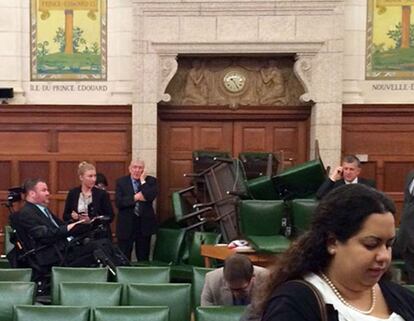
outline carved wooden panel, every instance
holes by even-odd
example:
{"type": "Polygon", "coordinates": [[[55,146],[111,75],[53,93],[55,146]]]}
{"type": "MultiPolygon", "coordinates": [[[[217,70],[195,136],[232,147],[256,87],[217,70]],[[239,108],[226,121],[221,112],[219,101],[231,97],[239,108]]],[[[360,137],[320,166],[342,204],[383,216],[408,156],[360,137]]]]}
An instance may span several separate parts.
{"type": "Polygon", "coordinates": [[[171,96],[171,100],[166,104],[177,106],[214,106],[219,105],[234,108],[241,106],[273,106],[296,105],[302,104],[299,98],[305,91],[293,72],[294,59],[292,55],[281,56],[273,57],[217,57],[200,57],[178,56],[178,70],[168,85],[166,91],[171,96]]]}
{"type": "MultiPolygon", "coordinates": [[[[7,189],[13,186],[20,186],[25,179],[32,177],[41,177],[47,181],[51,195],[50,209],[58,215],[62,217],[67,190],[80,184],[77,173],[78,163],[85,160],[95,164],[98,170],[105,174],[109,182],[109,191],[113,200],[115,181],[118,177],[126,174],[131,154],[131,106],[64,106],[0,105],[0,202],[4,202],[7,197],[7,189]]],[[[0,207],[0,237],[3,233],[3,227],[8,221],[8,211],[6,207],[0,207]]],[[[20,204],[15,204],[15,209],[19,208],[20,204]]],[[[0,250],[4,250],[1,243],[0,250]]]]}
{"type": "Polygon", "coordinates": [[[363,164],[363,176],[366,177],[376,179],[378,188],[391,196],[395,202],[397,207],[397,215],[396,220],[398,226],[400,218],[401,210],[403,202],[403,193],[406,175],[410,171],[414,169],[414,105],[345,105],[343,109],[343,154],[367,154],[369,162],[363,164]]]}

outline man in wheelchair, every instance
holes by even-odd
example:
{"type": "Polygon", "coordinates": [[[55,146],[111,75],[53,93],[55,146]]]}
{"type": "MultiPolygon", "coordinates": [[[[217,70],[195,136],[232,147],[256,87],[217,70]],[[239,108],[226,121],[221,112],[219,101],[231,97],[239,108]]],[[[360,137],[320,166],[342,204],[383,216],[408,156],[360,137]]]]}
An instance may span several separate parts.
{"type": "Polygon", "coordinates": [[[21,210],[10,215],[10,224],[16,230],[15,241],[15,249],[13,255],[12,266],[25,266],[33,268],[33,279],[44,287],[45,292],[48,288],[48,282],[52,266],[69,266],[76,267],[107,266],[114,274],[116,265],[129,265],[128,260],[112,244],[107,238],[95,239],[94,235],[103,225],[99,218],[86,222],[82,220],[71,223],[65,223],[49,211],[48,207],[50,194],[46,182],[40,178],[27,180],[24,185],[26,195],[25,204],[21,210]]]}

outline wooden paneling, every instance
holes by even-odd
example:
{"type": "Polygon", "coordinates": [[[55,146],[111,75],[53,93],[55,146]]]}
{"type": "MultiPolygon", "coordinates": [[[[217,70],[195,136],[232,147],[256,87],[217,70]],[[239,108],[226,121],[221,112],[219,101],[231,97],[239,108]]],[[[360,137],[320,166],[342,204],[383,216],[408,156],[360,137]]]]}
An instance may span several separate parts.
{"type": "Polygon", "coordinates": [[[414,169],[414,105],[345,105],[343,109],[343,139],[342,144],[343,150],[343,154],[367,154],[369,162],[363,164],[363,176],[377,180],[377,187],[391,196],[395,202],[397,207],[397,226],[399,223],[403,199],[403,194],[405,178],[408,172],[414,169]]]}
{"type": "Polygon", "coordinates": [[[282,149],[286,151],[285,163],[289,165],[305,161],[308,150],[308,120],[310,113],[310,107],[297,107],[269,108],[247,107],[235,111],[227,108],[218,108],[159,106],[159,112],[158,175],[160,183],[160,194],[158,200],[158,211],[162,221],[172,216],[171,193],[190,185],[191,180],[183,176],[183,174],[192,172],[192,151],[197,150],[226,151],[236,158],[241,151],[268,151],[275,152],[282,149]]]}
{"type": "MultiPolygon", "coordinates": [[[[109,190],[112,201],[114,197],[115,180],[119,177],[126,174],[131,155],[131,106],[111,106],[23,105],[0,105],[0,203],[7,199],[7,188],[21,185],[24,180],[30,177],[42,177],[48,182],[51,202],[50,207],[57,215],[62,216],[67,190],[80,184],[77,172],[78,163],[85,160],[96,165],[97,170],[105,174],[109,182],[109,190]]],[[[3,232],[3,226],[8,222],[8,210],[4,207],[0,207],[0,236],[3,232]]],[[[0,245],[0,252],[4,248],[0,245]]]]}

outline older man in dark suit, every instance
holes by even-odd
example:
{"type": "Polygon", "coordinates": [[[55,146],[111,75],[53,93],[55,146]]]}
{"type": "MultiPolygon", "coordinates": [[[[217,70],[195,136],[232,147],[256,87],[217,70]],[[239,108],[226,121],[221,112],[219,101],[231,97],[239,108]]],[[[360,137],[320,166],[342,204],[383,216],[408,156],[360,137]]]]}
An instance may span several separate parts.
{"type": "Polygon", "coordinates": [[[323,198],[324,196],[332,190],[340,186],[347,184],[356,184],[354,183],[363,184],[375,188],[376,188],[376,182],[373,180],[360,177],[359,176],[361,172],[361,164],[359,159],[354,155],[348,155],[343,158],[341,166],[337,167],[329,177],[325,181],[319,188],[315,195],[319,199],[323,198]]]}
{"type": "Polygon", "coordinates": [[[129,169],[130,175],[119,178],[116,183],[116,205],[119,211],[116,234],[118,241],[118,246],[128,259],[131,259],[132,248],[135,242],[135,252],[138,261],[143,260],[148,260],[150,251],[150,243],[152,234],[156,233],[157,223],[153,204],[158,192],[158,187],[156,178],[146,174],[144,161],[137,159],[130,162],[129,169]]]}

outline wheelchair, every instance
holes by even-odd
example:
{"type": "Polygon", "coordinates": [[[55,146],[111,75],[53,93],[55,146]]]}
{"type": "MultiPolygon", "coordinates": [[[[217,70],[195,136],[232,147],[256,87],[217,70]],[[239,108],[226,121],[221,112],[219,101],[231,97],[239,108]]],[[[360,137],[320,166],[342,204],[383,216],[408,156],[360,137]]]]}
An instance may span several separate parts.
{"type": "MultiPolygon", "coordinates": [[[[113,245],[109,239],[97,237],[105,230],[106,221],[102,216],[87,228],[79,230],[72,237],[48,244],[37,244],[33,238],[28,234],[24,232],[19,224],[19,214],[17,212],[10,214],[9,219],[10,225],[13,230],[10,237],[10,241],[14,244],[14,249],[8,253],[7,257],[12,268],[32,268],[32,281],[37,284],[37,296],[47,296],[50,292],[50,286],[51,270],[53,266],[88,267],[108,267],[109,271],[114,275],[116,274],[116,266],[130,266],[129,261],[117,247],[113,245]]],[[[35,229],[30,231],[36,233],[35,229]]]]}

